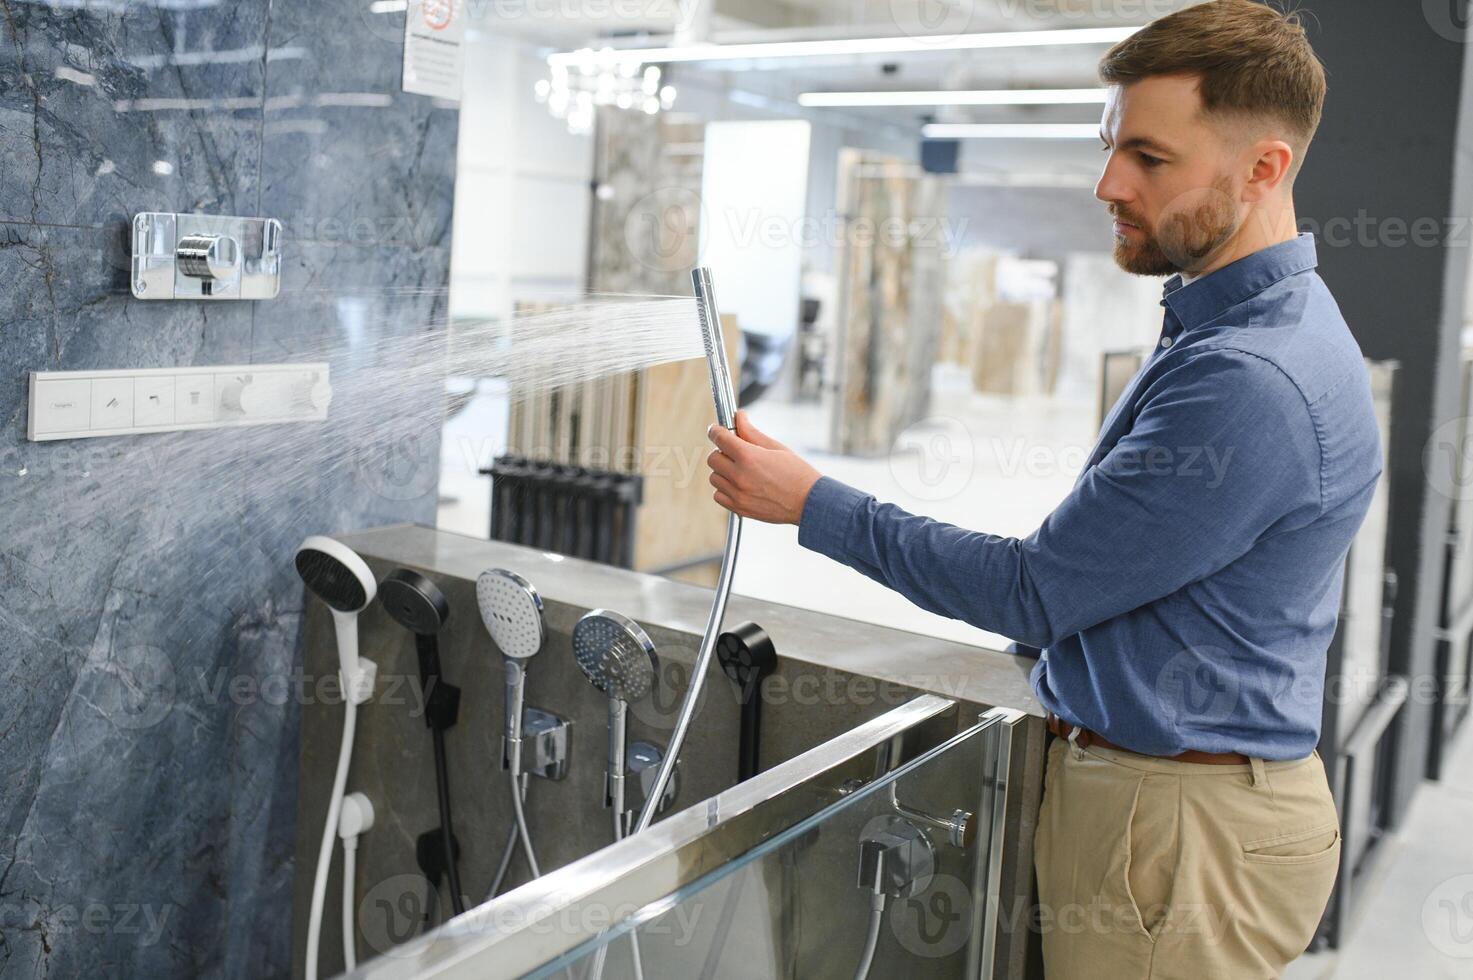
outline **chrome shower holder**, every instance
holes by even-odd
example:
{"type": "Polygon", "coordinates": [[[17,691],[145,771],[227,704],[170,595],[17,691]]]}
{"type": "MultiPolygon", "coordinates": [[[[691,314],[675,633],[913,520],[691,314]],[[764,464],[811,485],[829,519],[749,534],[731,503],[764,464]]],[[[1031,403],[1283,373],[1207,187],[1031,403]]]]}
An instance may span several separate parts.
{"type": "Polygon", "coordinates": [[[931,885],[936,869],[935,850],[927,834],[908,819],[894,814],[876,816],[868,822],[861,836],[857,885],[867,891],[884,894],[893,899],[907,899],[923,892],[931,885]]]}
{"type": "MultiPolygon", "coordinates": [[[[523,774],[560,782],[567,774],[569,762],[569,744],[572,722],[556,714],[533,707],[526,707],[523,712],[521,761],[523,774]]],[[[509,767],[508,751],[503,746],[503,770],[509,767]]]]}
{"type": "Polygon", "coordinates": [[[276,298],[280,290],[282,224],[276,219],[149,212],[137,214],[132,221],[131,291],[139,300],[260,300],[276,298]]]}
{"type": "MultiPolygon", "coordinates": [[[[639,794],[639,804],[642,809],[654,789],[660,766],[666,755],[664,747],[648,741],[635,741],[630,744],[626,752],[626,767],[634,779],[634,786],[639,794]]],[[[679,792],[680,770],[678,760],[674,765],[671,776],[665,783],[656,813],[663,813],[672,806],[679,792]]]]}

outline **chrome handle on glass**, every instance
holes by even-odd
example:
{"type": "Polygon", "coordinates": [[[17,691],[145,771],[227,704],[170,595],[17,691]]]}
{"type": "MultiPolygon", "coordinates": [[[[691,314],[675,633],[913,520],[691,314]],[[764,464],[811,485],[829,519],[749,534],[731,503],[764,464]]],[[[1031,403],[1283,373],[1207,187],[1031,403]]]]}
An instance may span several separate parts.
{"type": "Polygon", "coordinates": [[[976,837],[976,821],[973,813],[964,809],[955,809],[948,817],[940,817],[919,809],[908,806],[898,799],[896,785],[892,783],[889,789],[889,802],[896,814],[922,826],[937,831],[953,846],[965,849],[970,847],[976,837]]]}

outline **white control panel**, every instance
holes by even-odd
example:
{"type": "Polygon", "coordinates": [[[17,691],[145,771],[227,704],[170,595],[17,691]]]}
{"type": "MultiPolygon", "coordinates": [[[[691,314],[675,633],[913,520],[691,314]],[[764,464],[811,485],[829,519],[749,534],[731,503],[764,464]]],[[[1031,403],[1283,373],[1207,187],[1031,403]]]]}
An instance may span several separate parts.
{"type": "Polygon", "coordinates": [[[292,422],[325,420],[332,396],[328,363],[222,366],[167,369],[61,372],[31,372],[27,438],[39,441],[292,422]]]}

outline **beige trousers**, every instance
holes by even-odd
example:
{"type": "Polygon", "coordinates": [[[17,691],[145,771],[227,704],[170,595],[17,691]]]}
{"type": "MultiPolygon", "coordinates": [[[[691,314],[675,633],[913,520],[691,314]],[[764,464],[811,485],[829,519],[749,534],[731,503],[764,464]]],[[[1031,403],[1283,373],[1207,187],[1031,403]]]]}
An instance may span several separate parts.
{"type": "Polygon", "coordinates": [[[1336,878],[1341,844],[1336,810],[1318,753],[1301,760],[1224,766],[1180,763],[1097,747],[1079,750],[1060,738],[1050,744],[1035,850],[1046,980],[1258,980],[1275,977],[1304,950],[1314,934],[1336,878]]]}

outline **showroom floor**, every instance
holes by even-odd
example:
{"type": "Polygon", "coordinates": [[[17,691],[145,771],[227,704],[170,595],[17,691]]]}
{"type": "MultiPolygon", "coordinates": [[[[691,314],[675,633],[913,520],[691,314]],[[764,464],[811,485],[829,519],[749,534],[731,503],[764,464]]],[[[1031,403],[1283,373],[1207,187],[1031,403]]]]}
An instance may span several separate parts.
{"type": "Polygon", "coordinates": [[[1339,951],[1304,955],[1285,975],[1286,980],[1383,980],[1389,976],[1411,980],[1464,980],[1473,975],[1473,936],[1467,928],[1473,923],[1473,828],[1473,725],[1465,724],[1444,780],[1423,784],[1401,828],[1381,846],[1388,847],[1374,881],[1368,884],[1368,897],[1351,929],[1350,941],[1339,951]]]}

